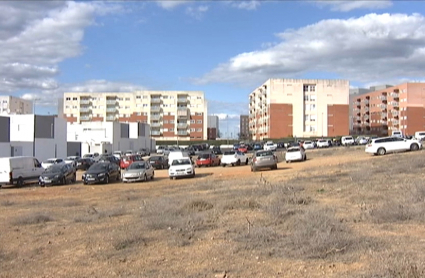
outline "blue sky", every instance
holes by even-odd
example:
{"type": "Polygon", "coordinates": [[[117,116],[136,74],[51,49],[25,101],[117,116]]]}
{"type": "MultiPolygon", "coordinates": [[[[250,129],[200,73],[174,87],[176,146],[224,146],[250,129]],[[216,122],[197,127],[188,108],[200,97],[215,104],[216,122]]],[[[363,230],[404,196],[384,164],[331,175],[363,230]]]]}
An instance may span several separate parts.
{"type": "Polygon", "coordinates": [[[0,16],[0,74],[0,90],[2,94],[19,96],[29,99],[37,99],[37,114],[57,113],[56,99],[67,91],[131,91],[135,89],[164,90],[203,90],[209,103],[209,114],[217,114],[223,120],[228,114],[228,120],[221,121],[221,129],[225,134],[229,123],[229,133],[236,134],[240,114],[248,114],[248,94],[269,78],[340,78],[349,80],[353,88],[385,83],[394,84],[412,80],[423,80],[423,66],[425,62],[425,19],[423,2],[395,1],[329,1],[322,1],[112,1],[57,1],[24,2],[20,1],[0,1],[0,8],[3,12],[0,16]]]}

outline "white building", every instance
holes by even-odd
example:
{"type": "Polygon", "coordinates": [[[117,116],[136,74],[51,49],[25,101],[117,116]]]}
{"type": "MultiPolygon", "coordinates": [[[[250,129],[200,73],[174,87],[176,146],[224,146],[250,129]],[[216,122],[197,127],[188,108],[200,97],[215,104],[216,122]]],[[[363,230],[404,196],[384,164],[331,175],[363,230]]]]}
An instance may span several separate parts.
{"type": "Polygon", "coordinates": [[[11,96],[0,96],[0,114],[4,115],[5,114],[32,114],[33,112],[33,102],[29,100],[24,99],[11,96]]]}
{"type": "Polygon", "coordinates": [[[0,138],[0,157],[19,156],[33,156],[42,161],[50,158],[57,157],[62,158],[66,157],[67,152],[66,135],[66,120],[52,116],[36,115],[31,114],[27,115],[9,115],[4,117],[0,117],[0,126],[3,132],[0,138]]]}
{"type": "Polygon", "coordinates": [[[150,136],[150,129],[149,125],[141,123],[98,122],[85,122],[83,123],[67,123],[67,130],[68,155],[76,155],[77,153],[81,156],[88,153],[110,153],[116,151],[126,151],[128,150],[137,151],[142,148],[155,149],[155,141],[150,136]]]}
{"type": "Polygon", "coordinates": [[[115,92],[101,93],[92,93],[88,92],[68,93],[64,93],[63,109],[63,113],[68,122],[76,123],[95,122],[102,122],[145,123],[151,126],[151,136],[158,140],[203,140],[207,139],[207,101],[205,100],[204,93],[200,91],[134,91],[136,92],[120,93],[115,92]]]}

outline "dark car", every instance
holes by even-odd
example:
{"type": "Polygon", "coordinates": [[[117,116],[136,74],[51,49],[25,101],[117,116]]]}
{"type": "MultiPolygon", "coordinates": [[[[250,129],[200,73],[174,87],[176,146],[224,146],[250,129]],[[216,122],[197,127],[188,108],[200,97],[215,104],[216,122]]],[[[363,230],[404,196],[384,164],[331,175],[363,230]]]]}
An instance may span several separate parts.
{"type": "Polygon", "coordinates": [[[146,148],[142,148],[136,153],[139,155],[143,157],[146,156],[150,156],[150,150],[146,148]]]}
{"type": "Polygon", "coordinates": [[[80,158],[77,162],[77,170],[87,170],[93,163],[94,165],[94,160],[91,158],[80,158]]]}
{"type": "Polygon", "coordinates": [[[43,173],[39,178],[39,184],[42,186],[58,184],[62,184],[63,185],[69,183],[67,182],[72,183],[76,181],[76,172],[74,166],[73,168],[71,164],[55,164],[57,165],[53,165],[46,169],[43,173]]]}
{"type": "Polygon", "coordinates": [[[98,161],[101,162],[108,162],[113,163],[119,166],[120,164],[120,159],[113,155],[104,155],[100,156],[100,157],[98,161]]]}
{"type": "Polygon", "coordinates": [[[211,150],[212,153],[217,155],[221,155],[222,153],[222,152],[219,146],[214,146],[211,150]]]}
{"type": "Polygon", "coordinates": [[[120,168],[117,164],[108,162],[99,162],[92,165],[82,176],[83,183],[86,184],[103,183],[107,184],[111,181],[116,180],[114,181],[119,181],[121,176],[120,168]]]}
{"type": "Polygon", "coordinates": [[[148,159],[150,160],[148,160],[152,167],[153,167],[156,169],[165,169],[169,167],[168,162],[168,158],[164,156],[153,156],[148,159]]]}

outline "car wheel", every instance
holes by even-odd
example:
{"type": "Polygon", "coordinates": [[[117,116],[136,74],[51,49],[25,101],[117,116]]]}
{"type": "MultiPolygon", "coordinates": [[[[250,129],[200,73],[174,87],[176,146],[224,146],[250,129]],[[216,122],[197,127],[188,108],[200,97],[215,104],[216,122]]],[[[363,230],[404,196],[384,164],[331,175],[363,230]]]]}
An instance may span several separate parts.
{"type": "Polygon", "coordinates": [[[225,167],[226,165],[227,164],[222,164],[222,167],[225,167]]]}
{"type": "Polygon", "coordinates": [[[418,144],[413,144],[410,146],[410,150],[413,151],[417,151],[419,148],[418,144]]]}
{"type": "Polygon", "coordinates": [[[147,180],[147,175],[145,174],[144,173],[143,182],[146,182],[147,180]]]}
{"type": "Polygon", "coordinates": [[[231,165],[233,168],[234,164],[234,163],[232,163],[231,165]]]}
{"type": "Polygon", "coordinates": [[[249,161],[250,160],[246,159],[245,165],[248,165],[249,161]]]}
{"type": "Polygon", "coordinates": [[[236,164],[236,165],[240,166],[241,165],[241,161],[239,159],[236,164]]]}
{"type": "Polygon", "coordinates": [[[276,170],[278,169],[277,163],[276,165],[274,165],[273,169],[276,170]]]}
{"type": "Polygon", "coordinates": [[[63,177],[61,183],[62,185],[66,185],[67,182],[66,177],[63,177]]]}
{"type": "Polygon", "coordinates": [[[152,172],[151,179],[152,181],[154,178],[154,172],[152,172]]]}
{"type": "Polygon", "coordinates": [[[16,184],[17,184],[18,187],[22,187],[24,185],[24,181],[22,177],[19,177],[16,184]]]}
{"type": "Polygon", "coordinates": [[[105,180],[105,184],[109,184],[109,177],[110,176],[106,175],[105,180]]]}
{"type": "Polygon", "coordinates": [[[75,183],[76,181],[76,174],[73,175],[72,183],[75,183]]]}
{"type": "Polygon", "coordinates": [[[83,184],[85,185],[89,184],[88,183],[84,181],[83,184]]]}
{"type": "Polygon", "coordinates": [[[385,155],[386,154],[386,150],[383,148],[379,148],[377,151],[378,154],[381,155],[385,155]]]}
{"type": "Polygon", "coordinates": [[[307,160],[307,156],[305,154],[304,159],[305,162],[307,160]]]}

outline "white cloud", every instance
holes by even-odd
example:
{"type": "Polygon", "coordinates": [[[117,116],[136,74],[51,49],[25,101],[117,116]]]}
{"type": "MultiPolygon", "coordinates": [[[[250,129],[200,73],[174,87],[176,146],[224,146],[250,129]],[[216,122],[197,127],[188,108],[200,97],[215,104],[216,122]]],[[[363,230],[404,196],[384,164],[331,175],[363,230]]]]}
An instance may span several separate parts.
{"type": "Polygon", "coordinates": [[[219,65],[213,70],[196,81],[201,84],[214,82],[242,84],[246,86],[255,86],[270,78],[281,78],[300,77],[307,72],[330,72],[347,79],[364,83],[390,79],[400,79],[405,78],[412,79],[423,76],[423,66],[425,62],[425,17],[419,14],[369,14],[359,18],[323,20],[314,24],[294,30],[287,30],[277,35],[281,42],[266,49],[243,53],[231,58],[228,62],[219,65]]]}
{"type": "Polygon", "coordinates": [[[81,83],[67,84],[56,84],[55,82],[55,87],[50,88],[45,90],[42,90],[41,93],[26,93],[20,96],[25,99],[32,100],[37,99],[37,105],[54,106],[57,104],[57,99],[63,97],[63,93],[68,92],[85,92],[89,93],[100,92],[131,92],[137,90],[146,90],[147,88],[137,85],[129,83],[123,82],[115,82],[104,80],[90,80],[81,83]]]}
{"type": "Polygon", "coordinates": [[[337,11],[346,12],[351,11],[357,9],[382,9],[386,8],[391,7],[393,3],[392,2],[391,0],[381,0],[377,1],[371,0],[363,1],[365,0],[347,0],[343,1],[337,0],[327,0],[325,1],[316,1],[316,3],[320,6],[328,6],[330,7],[332,11],[337,11]]]}
{"type": "Polygon", "coordinates": [[[249,10],[256,10],[260,5],[261,4],[260,1],[252,0],[250,1],[231,1],[229,2],[232,7],[240,9],[249,10]]]}
{"type": "Polygon", "coordinates": [[[201,19],[204,13],[208,11],[209,7],[207,6],[200,6],[196,7],[187,7],[186,9],[186,13],[192,17],[193,17],[199,20],[201,19]]]}
{"type": "Polygon", "coordinates": [[[176,0],[169,0],[165,1],[157,1],[157,3],[160,7],[165,9],[170,10],[174,9],[174,8],[182,5],[187,4],[192,1],[176,0]]]}

